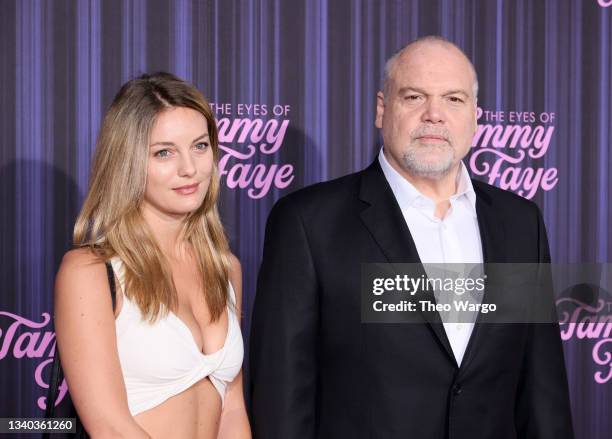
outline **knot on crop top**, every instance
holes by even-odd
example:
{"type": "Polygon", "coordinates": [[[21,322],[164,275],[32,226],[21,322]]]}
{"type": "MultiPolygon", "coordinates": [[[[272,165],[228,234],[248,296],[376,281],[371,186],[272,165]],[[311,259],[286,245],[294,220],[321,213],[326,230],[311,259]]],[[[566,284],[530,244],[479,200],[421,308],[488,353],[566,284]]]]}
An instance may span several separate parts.
{"type": "MultiPolygon", "coordinates": [[[[133,416],[156,406],[187,389],[202,379],[208,377],[219,393],[223,402],[227,385],[237,376],[241,369],[244,352],[243,342],[238,319],[232,307],[228,306],[228,329],[224,345],[221,349],[211,354],[203,354],[199,349],[189,328],[172,312],[152,323],[144,320],[140,309],[123,294],[123,304],[116,321],[117,347],[127,394],[129,409],[133,416]]],[[[120,258],[112,258],[111,263],[124,292],[124,268],[120,258]]],[[[230,301],[235,305],[235,293],[229,283],[230,301]]]]}

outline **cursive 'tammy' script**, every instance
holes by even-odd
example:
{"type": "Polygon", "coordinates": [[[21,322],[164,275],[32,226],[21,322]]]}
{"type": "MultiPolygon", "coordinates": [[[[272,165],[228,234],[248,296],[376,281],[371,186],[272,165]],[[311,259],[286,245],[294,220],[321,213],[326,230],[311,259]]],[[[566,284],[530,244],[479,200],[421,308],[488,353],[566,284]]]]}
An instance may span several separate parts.
{"type": "MultiPolygon", "coordinates": [[[[553,167],[548,168],[530,165],[532,160],[541,159],[548,151],[555,128],[551,125],[523,125],[513,124],[509,125],[485,123],[480,123],[472,141],[472,151],[469,161],[470,169],[475,175],[485,177],[487,182],[512,191],[528,199],[532,198],[539,188],[545,191],[553,189],[558,181],[558,169],[553,167]]],[[[477,115],[478,119],[482,116],[483,110],[478,108],[477,115]]]]}
{"type": "Polygon", "coordinates": [[[592,306],[572,298],[564,298],[557,301],[557,306],[559,310],[560,319],[561,335],[562,340],[566,341],[574,337],[578,339],[593,339],[598,340],[592,348],[592,358],[595,364],[602,368],[594,373],[594,379],[596,383],[603,384],[612,380],[612,315],[601,314],[607,304],[603,299],[599,299],[596,305],[592,306]]]}
{"type": "MultiPolygon", "coordinates": [[[[19,360],[24,358],[33,359],[44,359],[36,367],[34,377],[36,384],[43,389],[49,389],[49,384],[44,377],[50,376],[50,371],[44,371],[48,365],[52,364],[56,348],[55,333],[46,328],[52,319],[48,313],[41,313],[41,321],[37,322],[7,311],[0,311],[0,317],[8,318],[10,323],[4,330],[0,328],[0,360],[9,357],[19,360]]],[[[68,390],[65,380],[60,384],[56,406],[62,401],[68,390]]],[[[40,396],[37,401],[38,407],[43,410],[46,408],[46,396],[40,396]]]]}
{"type": "Polygon", "coordinates": [[[294,178],[294,169],[292,164],[262,163],[254,164],[253,160],[257,152],[264,156],[270,156],[278,152],[282,145],[289,123],[289,119],[235,118],[222,118],[217,121],[219,133],[220,148],[224,153],[219,162],[219,171],[221,176],[225,177],[227,186],[233,188],[247,189],[247,193],[250,198],[257,199],[264,197],[273,186],[280,189],[287,188],[294,178]]]}

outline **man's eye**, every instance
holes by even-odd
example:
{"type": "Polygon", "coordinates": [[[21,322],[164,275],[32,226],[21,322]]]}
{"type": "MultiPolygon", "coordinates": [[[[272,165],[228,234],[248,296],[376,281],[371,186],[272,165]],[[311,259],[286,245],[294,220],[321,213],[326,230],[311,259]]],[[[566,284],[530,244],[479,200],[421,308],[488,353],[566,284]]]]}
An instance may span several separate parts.
{"type": "Polygon", "coordinates": [[[464,101],[464,100],[458,97],[454,96],[450,96],[449,99],[452,103],[463,103],[464,101]]]}
{"type": "Polygon", "coordinates": [[[207,143],[203,142],[195,145],[195,149],[200,150],[204,150],[210,145],[207,143]]]}
{"type": "Polygon", "coordinates": [[[163,149],[154,153],[155,158],[156,157],[160,157],[165,158],[163,157],[168,157],[170,153],[167,149],[163,149]]]}
{"type": "Polygon", "coordinates": [[[407,95],[406,97],[405,95],[405,100],[412,101],[416,101],[420,99],[422,97],[419,95],[407,95]]]}

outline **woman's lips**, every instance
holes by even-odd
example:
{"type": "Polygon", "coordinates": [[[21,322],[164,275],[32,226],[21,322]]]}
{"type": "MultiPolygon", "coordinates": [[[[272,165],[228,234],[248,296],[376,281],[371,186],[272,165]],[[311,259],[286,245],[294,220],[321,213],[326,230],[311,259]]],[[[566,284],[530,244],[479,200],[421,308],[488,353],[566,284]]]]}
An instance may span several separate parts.
{"type": "Polygon", "coordinates": [[[199,183],[193,183],[195,184],[184,186],[172,189],[176,192],[182,195],[188,195],[192,194],[196,192],[199,185],[199,183]]]}

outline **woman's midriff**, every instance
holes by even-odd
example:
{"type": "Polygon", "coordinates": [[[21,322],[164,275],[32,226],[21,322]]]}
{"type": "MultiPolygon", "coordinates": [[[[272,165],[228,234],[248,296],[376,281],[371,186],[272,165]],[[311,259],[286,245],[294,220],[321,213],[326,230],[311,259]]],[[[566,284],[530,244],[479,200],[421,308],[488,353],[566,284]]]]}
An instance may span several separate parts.
{"type": "Polygon", "coordinates": [[[154,439],[165,439],[169,438],[186,439],[196,438],[200,439],[216,439],[218,431],[222,405],[219,393],[208,378],[204,378],[183,392],[170,398],[158,406],[134,416],[137,423],[154,439]]]}

